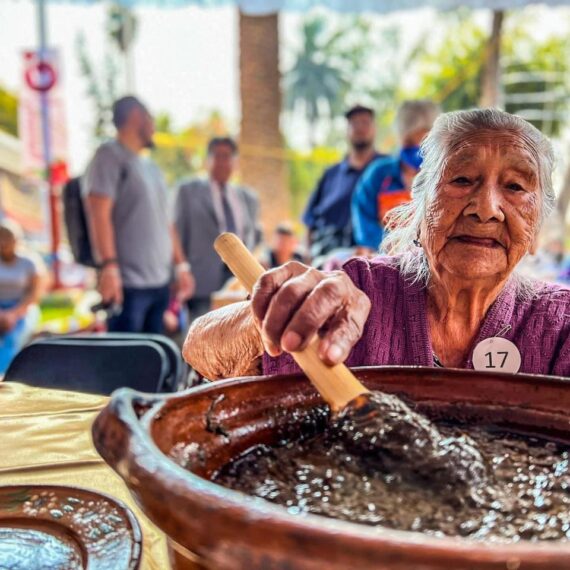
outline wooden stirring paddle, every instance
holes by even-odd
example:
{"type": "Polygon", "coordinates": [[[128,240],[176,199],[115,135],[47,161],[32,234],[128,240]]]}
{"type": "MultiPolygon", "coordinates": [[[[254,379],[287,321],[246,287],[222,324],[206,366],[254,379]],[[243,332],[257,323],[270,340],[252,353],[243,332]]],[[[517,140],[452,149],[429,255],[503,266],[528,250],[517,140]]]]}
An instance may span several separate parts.
{"type": "MultiPolygon", "coordinates": [[[[405,476],[426,478],[446,486],[459,484],[463,488],[469,490],[469,498],[477,502],[484,500],[480,492],[486,480],[486,468],[482,457],[471,441],[460,438],[443,437],[436,428],[427,418],[416,413],[397,397],[379,392],[370,392],[351,372],[344,364],[329,366],[322,362],[317,351],[319,340],[316,336],[304,350],[290,353],[297,363],[330,407],[333,413],[339,420],[339,431],[350,446],[358,450],[364,461],[372,462],[377,467],[390,471],[397,470],[405,476]]],[[[250,294],[254,285],[265,270],[234,233],[222,233],[215,242],[214,246],[219,255],[250,294]]]]}
{"type": "MultiPolygon", "coordinates": [[[[318,346],[319,340],[316,336],[305,349],[291,354],[294,359],[330,407],[333,412],[338,412],[344,409],[348,403],[361,395],[370,392],[351,372],[344,364],[329,366],[322,362],[318,355],[318,346]]],[[[222,259],[248,292],[251,293],[254,285],[265,270],[235,234],[229,233],[222,233],[215,242],[214,247],[222,259]]]]}

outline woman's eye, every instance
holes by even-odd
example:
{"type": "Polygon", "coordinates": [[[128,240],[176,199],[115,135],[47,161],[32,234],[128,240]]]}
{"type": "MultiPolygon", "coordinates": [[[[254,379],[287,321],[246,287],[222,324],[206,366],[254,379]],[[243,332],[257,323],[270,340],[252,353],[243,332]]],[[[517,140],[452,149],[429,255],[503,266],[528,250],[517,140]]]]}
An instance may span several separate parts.
{"type": "Polygon", "coordinates": [[[462,185],[467,185],[471,184],[471,180],[468,178],[464,176],[461,176],[454,178],[452,181],[453,184],[462,185]]]}
{"type": "Polygon", "coordinates": [[[510,183],[506,186],[511,190],[518,192],[524,191],[524,189],[520,184],[516,183],[510,183]]]}

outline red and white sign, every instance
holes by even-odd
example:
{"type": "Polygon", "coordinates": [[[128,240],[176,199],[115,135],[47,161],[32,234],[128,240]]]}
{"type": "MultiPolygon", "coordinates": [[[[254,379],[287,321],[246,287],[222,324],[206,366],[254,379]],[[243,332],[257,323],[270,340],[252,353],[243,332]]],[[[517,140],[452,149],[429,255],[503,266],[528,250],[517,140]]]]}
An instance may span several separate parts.
{"type": "MultiPolygon", "coordinates": [[[[57,74],[55,69],[49,62],[43,61],[34,61],[25,71],[25,80],[27,85],[33,90],[41,92],[46,92],[53,88],[57,80],[57,74]]],[[[37,58],[31,57],[31,54],[27,54],[31,62],[37,58]]]]}
{"type": "Polygon", "coordinates": [[[52,48],[43,53],[45,54],[41,59],[37,51],[24,51],[23,56],[23,65],[22,86],[19,104],[19,134],[22,142],[24,167],[27,174],[42,178],[45,170],[44,147],[41,118],[42,114],[42,97],[48,106],[50,150],[51,162],[67,161],[68,155],[66,121],[63,94],[61,88],[61,76],[58,52],[52,48]]]}

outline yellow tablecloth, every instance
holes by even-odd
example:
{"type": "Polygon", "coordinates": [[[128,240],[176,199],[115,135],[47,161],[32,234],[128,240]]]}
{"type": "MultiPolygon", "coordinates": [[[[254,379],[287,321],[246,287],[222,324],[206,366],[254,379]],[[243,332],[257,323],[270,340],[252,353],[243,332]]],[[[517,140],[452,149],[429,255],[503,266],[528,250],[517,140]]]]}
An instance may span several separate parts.
{"type": "Polygon", "coordinates": [[[106,405],[107,397],[63,391],[33,388],[21,384],[0,382],[0,485],[33,484],[53,484],[77,486],[103,492],[126,503],[136,515],[143,530],[143,570],[164,570],[169,568],[164,535],[145,516],[135,504],[122,480],[107,466],[94,449],[91,439],[91,426],[96,414],[106,405]]]}

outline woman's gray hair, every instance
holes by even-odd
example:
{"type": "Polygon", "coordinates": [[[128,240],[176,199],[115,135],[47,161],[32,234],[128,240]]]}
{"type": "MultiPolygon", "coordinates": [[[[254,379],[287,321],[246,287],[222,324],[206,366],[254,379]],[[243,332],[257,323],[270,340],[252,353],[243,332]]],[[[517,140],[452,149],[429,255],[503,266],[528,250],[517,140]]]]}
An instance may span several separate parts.
{"type": "Polygon", "coordinates": [[[419,130],[430,130],[436,119],[441,113],[441,108],[431,100],[422,99],[420,100],[405,100],[398,108],[395,122],[400,142],[403,142],[407,136],[419,130]]]}
{"type": "MultiPolygon", "coordinates": [[[[496,109],[478,109],[443,114],[435,122],[432,129],[421,145],[421,153],[423,157],[422,167],[414,180],[412,188],[412,201],[390,211],[390,230],[382,244],[382,251],[390,255],[395,255],[413,252],[419,250],[414,243],[417,239],[422,221],[425,219],[428,207],[435,196],[451,150],[467,136],[479,130],[508,132],[520,135],[532,152],[536,155],[538,164],[538,179],[542,195],[540,223],[551,213],[555,205],[556,198],[552,182],[552,174],[555,162],[553,147],[548,138],[524,119],[496,109]]],[[[429,272],[425,255],[405,255],[401,258],[400,265],[401,272],[416,281],[428,282],[429,272]]]]}

